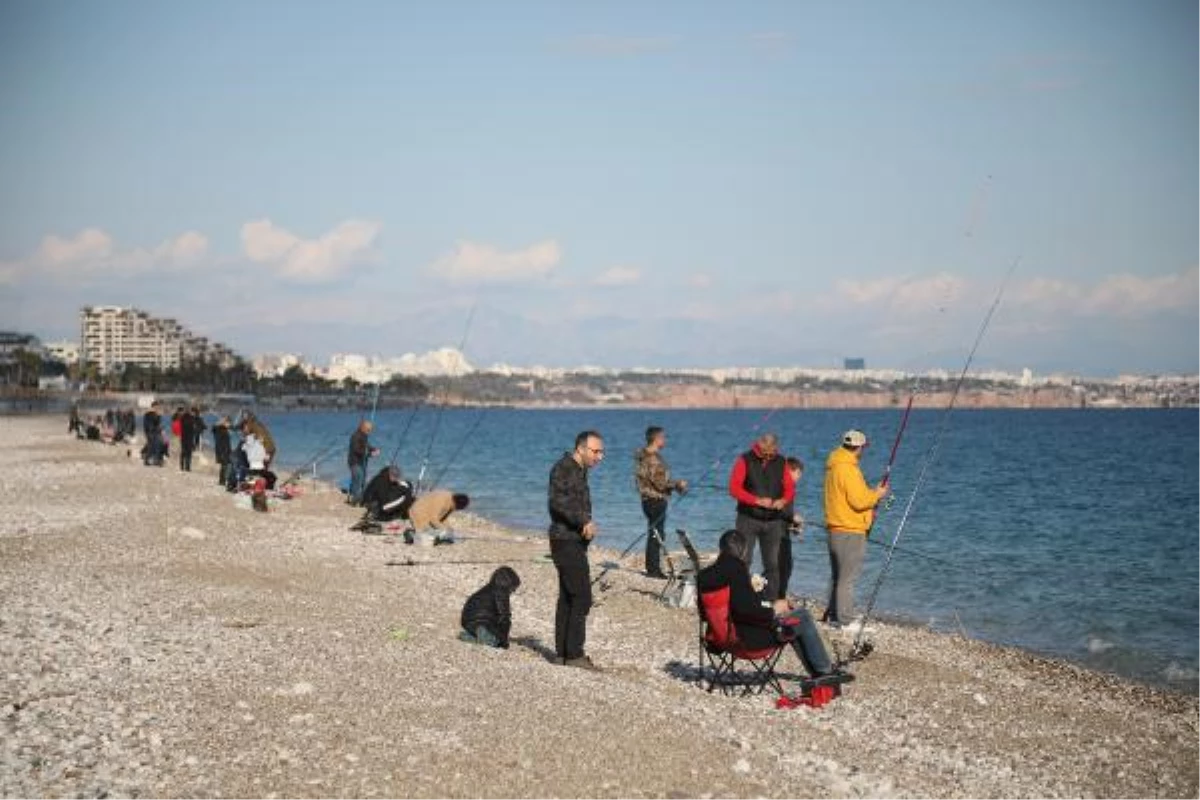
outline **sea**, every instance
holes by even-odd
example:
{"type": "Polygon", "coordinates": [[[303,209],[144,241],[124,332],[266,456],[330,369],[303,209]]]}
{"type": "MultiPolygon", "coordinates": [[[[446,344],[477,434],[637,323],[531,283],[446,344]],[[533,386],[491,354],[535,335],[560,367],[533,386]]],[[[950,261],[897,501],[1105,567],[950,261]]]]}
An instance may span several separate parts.
{"type": "MultiPolygon", "coordinates": [[[[860,609],[879,577],[888,548],[899,532],[891,565],[878,591],[877,611],[884,617],[1032,651],[1156,685],[1196,694],[1200,663],[1198,413],[1196,409],[1084,410],[913,410],[891,474],[893,501],[878,517],[858,591],[860,609]],[[926,479],[913,497],[922,469],[926,479]]],[[[797,509],[809,522],[803,542],[794,547],[793,593],[825,598],[829,581],[826,535],[821,527],[824,460],[847,428],[861,429],[872,439],[861,464],[869,481],[880,478],[901,422],[901,410],[729,410],[444,408],[428,407],[378,411],[372,441],[382,452],[368,471],[395,460],[407,477],[470,494],[472,512],[521,530],[545,531],[547,473],[581,430],[594,429],[605,437],[606,458],[590,477],[599,544],[623,551],[646,527],[633,481],[634,456],[650,424],[667,429],[665,456],[674,476],[689,479],[693,488],[670,504],[667,529],[685,528],[701,548],[714,548],[721,533],[734,525],[735,510],[726,488],[732,461],[764,430],[777,433],[783,453],[800,457],[808,467],[797,491],[797,509]]],[[[260,413],[278,442],[281,470],[338,482],[346,480],[345,450],[361,412],[260,413]]]]}

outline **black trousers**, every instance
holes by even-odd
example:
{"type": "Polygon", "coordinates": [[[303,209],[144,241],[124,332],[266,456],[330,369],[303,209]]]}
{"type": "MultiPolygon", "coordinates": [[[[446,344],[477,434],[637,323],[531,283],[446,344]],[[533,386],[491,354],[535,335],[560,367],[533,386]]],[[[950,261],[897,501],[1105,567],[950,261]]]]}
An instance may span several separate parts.
{"type": "Polygon", "coordinates": [[[642,498],[642,509],[647,521],[647,531],[645,551],[645,570],[651,574],[662,574],[661,557],[662,545],[665,541],[666,518],[669,502],[665,499],[642,498]]]}
{"type": "Polygon", "coordinates": [[[581,540],[550,539],[551,557],[558,573],[559,589],[555,621],[555,652],[560,659],[573,659],[583,656],[586,637],[586,620],[592,604],[592,596],[586,543],[581,540]]]}
{"type": "Polygon", "coordinates": [[[780,541],[778,558],[779,576],[779,585],[776,599],[783,599],[787,598],[788,586],[793,569],[792,535],[786,529],[780,541]]]}

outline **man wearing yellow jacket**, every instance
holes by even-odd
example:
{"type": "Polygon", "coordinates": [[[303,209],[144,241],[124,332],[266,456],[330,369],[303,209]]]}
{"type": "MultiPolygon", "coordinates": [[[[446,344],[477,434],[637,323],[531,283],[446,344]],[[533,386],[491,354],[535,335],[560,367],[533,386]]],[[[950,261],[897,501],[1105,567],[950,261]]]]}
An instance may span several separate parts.
{"type": "Polygon", "coordinates": [[[846,627],[855,632],[854,626],[862,624],[854,620],[854,586],[862,568],[866,547],[866,537],[872,525],[875,508],[888,491],[884,483],[872,489],[865,481],[859,463],[868,438],[860,430],[849,430],[843,436],[841,446],[830,453],[826,463],[824,491],[824,504],[831,569],[831,590],[824,621],[835,627],[846,627]]]}

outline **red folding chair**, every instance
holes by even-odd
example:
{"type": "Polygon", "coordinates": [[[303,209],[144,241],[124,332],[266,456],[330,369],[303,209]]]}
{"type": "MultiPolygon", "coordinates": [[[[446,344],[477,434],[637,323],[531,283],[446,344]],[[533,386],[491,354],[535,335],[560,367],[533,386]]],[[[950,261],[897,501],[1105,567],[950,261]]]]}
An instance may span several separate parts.
{"type": "Polygon", "coordinates": [[[762,694],[769,686],[782,695],[784,690],[775,672],[776,665],[786,645],[782,643],[766,648],[749,648],[738,639],[730,614],[730,589],[726,587],[702,593],[697,607],[700,621],[700,684],[710,692],[719,687],[725,695],[737,693],[741,695],[762,694]],[[739,672],[737,662],[745,662],[750,668],[739,672]]]}

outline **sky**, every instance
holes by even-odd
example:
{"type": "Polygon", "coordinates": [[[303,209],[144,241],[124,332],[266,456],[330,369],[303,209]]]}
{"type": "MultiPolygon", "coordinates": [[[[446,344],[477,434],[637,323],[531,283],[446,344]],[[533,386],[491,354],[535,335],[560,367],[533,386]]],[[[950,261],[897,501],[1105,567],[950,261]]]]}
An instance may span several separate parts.
{"type": "Polygon", "coordinates": [[[473,364],[647,366],[840,366],[845,357],[864,357],[869,367],[959,368],[992,301],[1003,295],[976,360],[980,367],[1088,374],[1198,372],[1200,345],[1197,3],[1180,0],[975,0],[596,3],[484,2],[94,2],[5,0],[0,6],[0,328],[77,340],[81,305],[132,305],[174,319],[243,353],[291,352],[320,363],[334,353],[397,355],[459,344],[473,364]]]}

